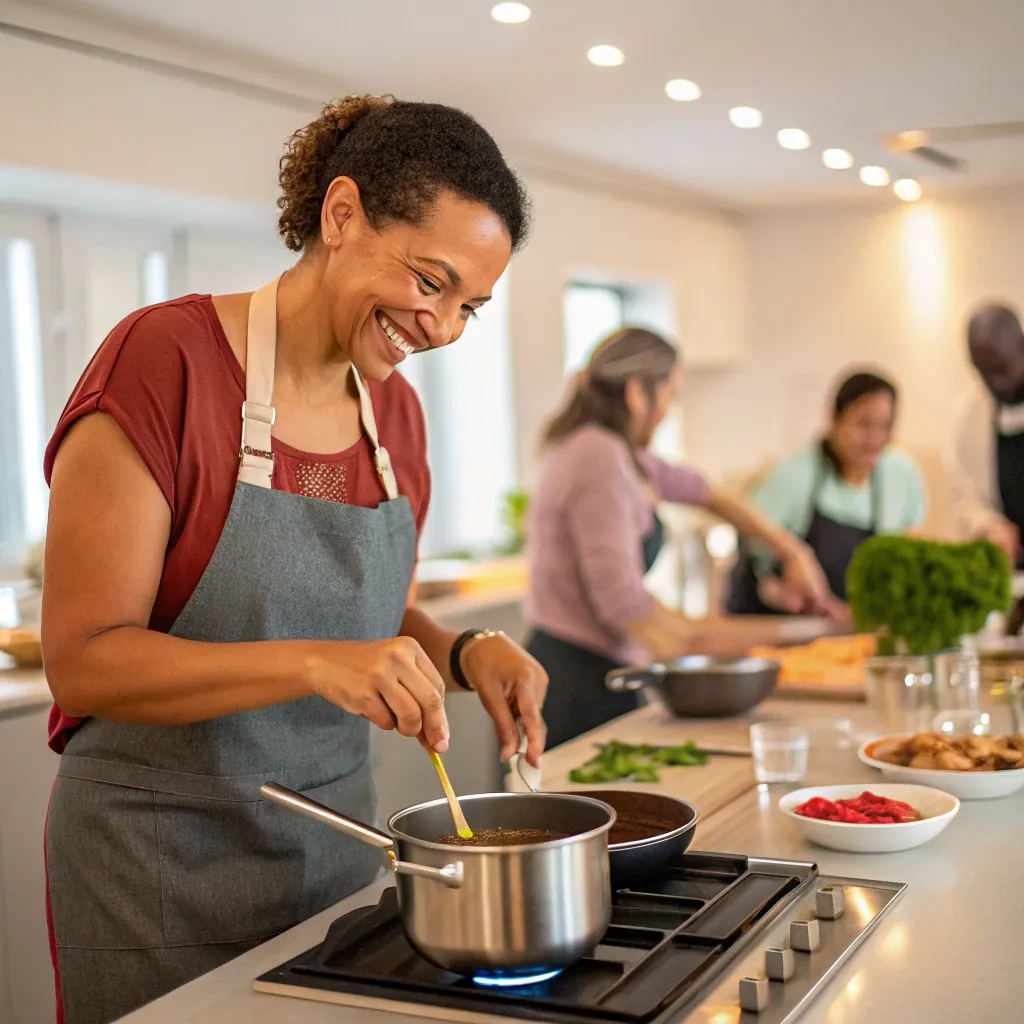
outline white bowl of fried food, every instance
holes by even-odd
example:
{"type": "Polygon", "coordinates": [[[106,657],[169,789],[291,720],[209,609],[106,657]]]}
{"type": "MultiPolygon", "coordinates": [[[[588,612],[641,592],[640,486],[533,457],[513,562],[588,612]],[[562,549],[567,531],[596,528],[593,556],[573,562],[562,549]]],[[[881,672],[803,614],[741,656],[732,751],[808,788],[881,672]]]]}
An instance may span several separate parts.
{"type": "Polygon", "coordinates": [[[1007,796],[1024,788],[1024,736],[947,736],[937,733],[919,733],[907,736],[882,737],[863,744],[858,753],[861,760],[895,781],[932,786],[963,799],[987,799],[1007,796]]]}

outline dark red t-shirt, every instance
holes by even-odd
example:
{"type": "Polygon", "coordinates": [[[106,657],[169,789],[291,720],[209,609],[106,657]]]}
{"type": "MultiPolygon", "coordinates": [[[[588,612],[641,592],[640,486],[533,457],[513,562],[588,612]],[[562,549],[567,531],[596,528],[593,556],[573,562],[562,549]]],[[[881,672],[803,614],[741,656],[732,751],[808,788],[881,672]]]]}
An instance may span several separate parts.
{"type": "MultiPolygon", "coordinates": [[[[46,450],[45,471],[48,482],[57,450],[72,423],[95,410],[111,415],[140,454],[167,501],[172,513],[167,552],[149,627],[167,633],[195,589],[211,557],[227,516],[237,479],[245,376],[226,338],[210,296],[191,295],[135,312],[118,324],[101,345],[74,390],[46,450]]],[[[387,498],[374,467],[371,442],[364,436],[352,448],[330,455],[304,453],[274,438],[274,489],[372,508],[387,498]]],[[[423,412],[413,388],[396,372],[387,382],[369,384],[381,444],[389,451],[400,492],[410,499],[418,530],[422,528],[431,493],[423,412]]],[[[50,745],[59,752],[79,720],[67,717],[55,704],[50,719],[50,745]]]]}

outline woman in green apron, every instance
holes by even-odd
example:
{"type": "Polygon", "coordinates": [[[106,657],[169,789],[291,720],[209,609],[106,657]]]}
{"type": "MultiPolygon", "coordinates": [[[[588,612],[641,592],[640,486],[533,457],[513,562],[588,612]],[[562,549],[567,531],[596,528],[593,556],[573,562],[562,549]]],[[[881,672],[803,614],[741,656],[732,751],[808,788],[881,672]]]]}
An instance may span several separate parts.
{"type": "Polygon", "coordinates": [[[366,821],[376,813],[368,756],[370,722],[447,750],[446,685],[475,689],[494,719],[505,759],[518,747],[517,717],[525,728],[534,765],[545,744],[540,711],[547,679],[535,661],[502,635],[446,632],[408,602],[417,540],[430,495],[422,411],[409,385],[393,370],[408,356],[456,341],[525,236],[527,200],[487,131],[466,115],[443,106],[354,97],[335,104],[293,137],[281,167],[280,235],[301,257],[293,269],[251,295],[190,296],[134,313],[110,333],[73,395],[46,454],[51,490],[43,622],[46,668],[55,699],[50,742],[62,755],[48,817],[46,844],[51,930],[60,1016],[70,1024],[106,1024],[368,885],[381,866],[372,850],[260,803],[259,785],[271,778],[366,821]]]}

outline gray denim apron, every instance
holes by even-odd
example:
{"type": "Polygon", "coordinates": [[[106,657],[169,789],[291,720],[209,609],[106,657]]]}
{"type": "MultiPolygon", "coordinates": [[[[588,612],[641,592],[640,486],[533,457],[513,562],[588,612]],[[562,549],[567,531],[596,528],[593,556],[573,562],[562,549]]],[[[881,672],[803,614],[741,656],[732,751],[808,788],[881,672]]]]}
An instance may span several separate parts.
{"type": "MultiPolygon", "coordinates": [[[[62,756],[47,821],[46,854],[64,1020],[69,1024],[106,1024],[311,916],[369,883],[383,866],[379,852],[259,800],[259,785],[271,778],[363,820],[373,821],[377,810],[369,767],[369,723],[313,696],[190,725],[150,727],[89,718],[74,734],[62,756]]],[[[372,510],[273,490],[271,440],[277,281],[251,298],[239,479],[222,533],[205,573],[170,634],[195,641],[228,643],[288,639],[375,640],[398,635],[414,566],[416,534],[410,503],[398,493],[387,452],[379,446],[367,388],[354,370],[363,423],[388,500],[372,510]]]]}

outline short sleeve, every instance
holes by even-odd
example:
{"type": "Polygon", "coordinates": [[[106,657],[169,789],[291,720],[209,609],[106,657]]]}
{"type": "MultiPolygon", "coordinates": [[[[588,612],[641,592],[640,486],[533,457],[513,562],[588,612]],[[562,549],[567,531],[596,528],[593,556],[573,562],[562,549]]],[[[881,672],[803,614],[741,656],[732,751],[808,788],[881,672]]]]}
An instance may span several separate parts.
{"type": "Polygon", "coordinates": [[[807,519],[814,483],[814,465],[805,453],[799,453],[779,463],[769,473],[753,490],[750,495],[751,504],[773,522],[793,533],[803,534],[808,526],[807,519]]]}
{"type": "Polygon", "coordinates": [[[926,519],[928,514],[927,493],[922,474],[916,462],[906,453],[894,450],[891,454],[891,471],[902,499],[899,508],[893,511],[897,520],[890,526],[893,532],[902,533],[920,527],[926,519]]]}
{"type": "MultiPolygon", "coordinates": [[[[777,464],[769,473],[749,494],[750,504],[777,525],[798,536],[803,536],[808,528],[810,508],[814,486],[814,463],[806,452],[801,452],[777,464]]],[[[770,572],[776,563],[775,557],[762,545],[755,542],[751,546],[754,557],[754,568],[759,576],[770,572]]]]}
{"type": "Polygon", "coordinates": [[[175,480],[181,443],[187,369],[181,342],[189,328],[188,319],[173,306],[164,305],[136,312],[119,324],[106,338],[88,366],[64,410],[46,450],[44,468],[49,483],[56,454],[69,429],[84,416],[97,411],[111,416],[139,453],[172,510],[175,506],[175,480]]]}

